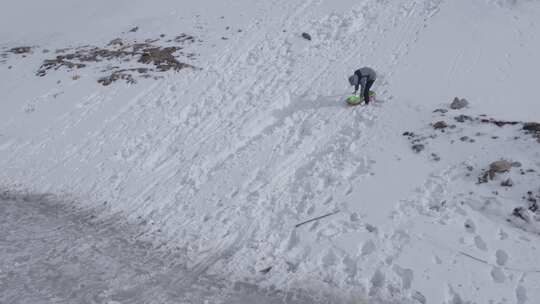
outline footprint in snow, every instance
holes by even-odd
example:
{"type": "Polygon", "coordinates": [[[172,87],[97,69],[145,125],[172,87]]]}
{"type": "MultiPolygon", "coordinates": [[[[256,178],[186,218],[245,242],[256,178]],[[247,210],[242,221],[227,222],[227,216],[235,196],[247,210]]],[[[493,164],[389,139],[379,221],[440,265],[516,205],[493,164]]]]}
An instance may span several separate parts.
{"type": "Polygon", "coordinates": [[[504,283],[506,279],[506,275],[504,273],[501,268],[497,267],[493,267],[491,271],[491,275],[494,282],[499,283],[504,283]]]}
{"type": "Polygon", "coordinates": [[[477,248],[483,251],[487,251],[487,245],[483,239],[479,235],[475,236],[474,241],[477,248]]]}
{"type": "Polygon", "coordinates": [[[509,258],[507,253],[503,250],[499,250],[501,249],[497,250],[495,255],[496,257],[496,261],[497,265],[501,266],[505,266],[509,258]]]}

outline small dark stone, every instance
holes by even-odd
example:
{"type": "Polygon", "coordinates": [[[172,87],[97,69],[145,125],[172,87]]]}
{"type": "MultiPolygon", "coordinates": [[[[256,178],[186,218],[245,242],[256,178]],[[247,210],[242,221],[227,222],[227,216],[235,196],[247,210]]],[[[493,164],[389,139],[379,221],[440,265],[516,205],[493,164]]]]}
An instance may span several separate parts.
{"type": "Polygon", "coordinates": [[[23,54],[30,53],[32,48],[33,47],[23,46],[21,47],[16,47],[9,50],[9,52],[16,54],[23,54]]]}
{"type": "Polygon", "coordinates": [[[303,38],[307,40],[311,41],[312,39],[311,35],[305,32],[303,32],[302,35],[303,38]]]}
{"type": "Polygon", "coordinates": [[[506,187],[512,187],[513,185],[513,181],[509,178],[507,179],[502,182],[501,181],[501,186],[506,187]]]}
{"type": "Polygon", "coordinates": [[[464,136],[459,139],[464,142],[469,140],[469,137],[468,136],[464,136]]]}
{"type": "Polygon", "coordinates": [[[432,112],[437,113],[441,113],[443,114],[448,112],[448,110],[446,109],[437,109],[432,112]]]}
{"type": "Polygon", "coordinates": [[[529,208],[527,208],[531,211],[536,213],[539,209],[538,201],[535,199],[531,200],[530,201],[529,208]]]}
{"type": "Polygon", "coordinates": [[[129,32],[137,32],[139,29],[139,27],[137,26],[129,30],[129,32]]]}
{"type": "Polygon", "coordinates": [[[458,122],[463,123],[467,121],[473,121],[473,118],[469,117],[471,116],[463,115],[464,114],[460,115],[453,118],[458,122]]]}
{"type": "Polygon", "coordinates": [[[425,149],[425,146],[422,144],[416,144],[412,146],[413,151],[416,151],[414,152],[419,153],[425,149]]]}
{"type": "Polygon", "coordinates": [[[506,121],[491,119],[484,118],[480,120],[480,122],[489,124],[493,124],[499,127],[502,127],[506,125],[515,125],[521,123],[517,121],[506,121]]]}
{"type": "Polygon", "coordinates": [[[530,219],[526,209],[522,207],[518,207],[513,210],[512,215],[517,217],[521,219],[526,222],[530,222],[530,219]]]}
{"type": "Polygon", "coordinates": [[[433,126],[434,129],[442,129],[440,130],[447,128],[448,126],[448,124],[444,121],[439,121],[433,124],[433,126]]]}

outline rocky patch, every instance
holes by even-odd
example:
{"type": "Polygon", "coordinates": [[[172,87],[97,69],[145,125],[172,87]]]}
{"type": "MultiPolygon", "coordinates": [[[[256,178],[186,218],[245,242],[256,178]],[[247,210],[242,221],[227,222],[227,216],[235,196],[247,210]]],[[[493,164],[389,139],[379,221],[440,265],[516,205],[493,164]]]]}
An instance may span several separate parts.
{"type": "Polygon", "coordinates": [[[528,134],[536,138],[537,142],[540,143],[540,123],[533,122],[523,123],[523,130],[528,134]]]}
{"type": "Polygon", "coordinates": [[[468,106],[469,104],[469,103],[465,98],[461,98],[455,97],[450,106],[451,109],[456,110],[462,109],[468,106]]]}
{"type": "Polygon", "coordinates": [[[492,162],[487,170],[485,170],[479,178],[477,183],[486,183],[490,180],[493,180],[497,174],[505,173],[510,171],[512,167],[512,163],[508,161],[504,160],[500,160],[498,161],[492,162]]]}
{"type": "MultiPolygon", "coordinates": [[[[424,136],[420,136],[412,132],[407,131],[402,134],[402,135],[407,137],[408,141],[410,142],[411,148],[415,153],[419,153],[423,151],[426,147],[426,140],[429,138],[424,136]]],[[[436,157],[440,160],[438,156],[436,157]]]]}
{"type": "Polygon", "coordinates": [[[434,129],[438,130],[442,130],[448,127],[448,124],[444,121],[439,121],[437,122],[432,125],[434,129]]]}
{"type": "Polygon", "coordinates": [[[302,38],[303,38],[309,41],[313,40],[312,39],[311,35],[305,32],[304,32],[301,34],[302,38]]]}
{"type": "Polygon", "coordinates": [[[19,47],[15,47],[8,50],[9,53],[18,54],[18,55],[27,54],[32,52],[32,47],[28,46],[23,46],[19,47]]]}
{"type": "Polygon", "coordinates": [[[528,191],[526,195],[522,197],[525,202],[524,206],[517,207],[513,209],[512,214],[513,216],[526,223],[537,222],[538,225],[540,225],[540,189],[536,193],[533,191],[528,191]]]}
{"type": "MultiPolygon", "coordinates": [[[[184,69],[197,69],[193,64],[185,62],[194,60],[197,54],[186,51],[190,45],[199,42],[194,36],[183,33],[171,39],[163,40],[164,34],[156,39],[148,39],[141,41],[119,38],[114,39],[105,45],[101,46],[84,45],[79,47],[58,49],[53,53],[54,57],[44,59],[35,74],[40,77],[45,77],[52,71],[64,70],[71,71],[87,68],[92,68],[98,70],[100,75],[96,82],[106,86],[120,80],[131,84],[136,83],[138,78],[161,78],[160,73],[171,71],[180,71],[184,69]]],[[[33,53],[34,47],[23,46],[10,49],[4,52],[2,58],[6,58],[8,53],[25,55],[33,53]]],[[[136,32],[139,27],[135,27],[128,32],[136,32]]],[[[43,50],[42,54],[50,54],[50,50],[43,50]]]]}

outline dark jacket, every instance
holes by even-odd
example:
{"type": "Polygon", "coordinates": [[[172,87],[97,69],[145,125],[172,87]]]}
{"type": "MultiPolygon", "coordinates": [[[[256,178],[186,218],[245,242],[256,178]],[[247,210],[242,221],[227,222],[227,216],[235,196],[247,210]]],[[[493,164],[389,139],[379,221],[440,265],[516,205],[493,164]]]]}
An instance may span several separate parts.
{"type": "Polygon", "coordinates": [[[363,67],[355,71],[354,74],[351,78],[352,78],[351,85],[355,85],[355,91],[359,91],[358,90],[361,85],[362,90],[361,95],[363,95],[366,88],[366,84],[368,80],[373,81],[375,81],[377,77],[376,72],[371,68],[367,67],[363,67]]]}

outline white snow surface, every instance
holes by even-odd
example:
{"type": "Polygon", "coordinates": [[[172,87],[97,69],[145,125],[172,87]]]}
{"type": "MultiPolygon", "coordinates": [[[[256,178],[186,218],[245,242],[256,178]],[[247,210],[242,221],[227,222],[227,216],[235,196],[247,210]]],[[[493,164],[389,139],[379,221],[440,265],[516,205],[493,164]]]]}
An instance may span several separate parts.
{"type": "Polygon", "coordinates": [[[0,179],[2,222],[0,237],[0,303],[390,303],[540,303],[540,214],[531,211],[526,221],[511,214],[515,207],[527,207],[527,191],[540,200],[540,141],[521,131],[521,124],[501,126],[475,121],[456,122],[454,117],[462,114],[477,118],[540,122],[540,100],[536,89],[540,67],[540,1],[448,0],[331,0],[67,1],[5,0],[0,11],[0,53],[19,46],[33,46],[31,54],[8,54],[0,59],[0,179]],[[54,50],[85,45],[104,45],[116,38],[139,40],[173,36],[187,33],[201,40],[185,48],[198,56],[184,60],[198,68],[160,74],[162,79],[138,79],[134,85],[119,81],[105,87],[97,83],[100,67],[51,71],[44,78],[34,75],[44,59],[54,58],[54,50]],[[351,91],[346,78],[364,64],[375,68],[380,76],[374,86],[378,100],[368,106],[348,107],[342,101],[351,91]],[[515,167],[485,183],[476,183],[490,163],[502,159],[515,163],[515,167]],[[443,113],[455,96],[468,99],[469,107],[443,113]],[[442,120],[453,126],[444,131],[434,130],[431,123],[442,120]],[[410,149],[414,138],[426,147],[419,154],[410,149]],[[311,34],[311,42],[301,37],[302,31],[311,34]],[[300,222],[332,214],[297,227],[300,222]],[[513,187],[500,186],[509,177],[513,187]],[[407,130],[416,136],[402,136],[407,130]]]}

